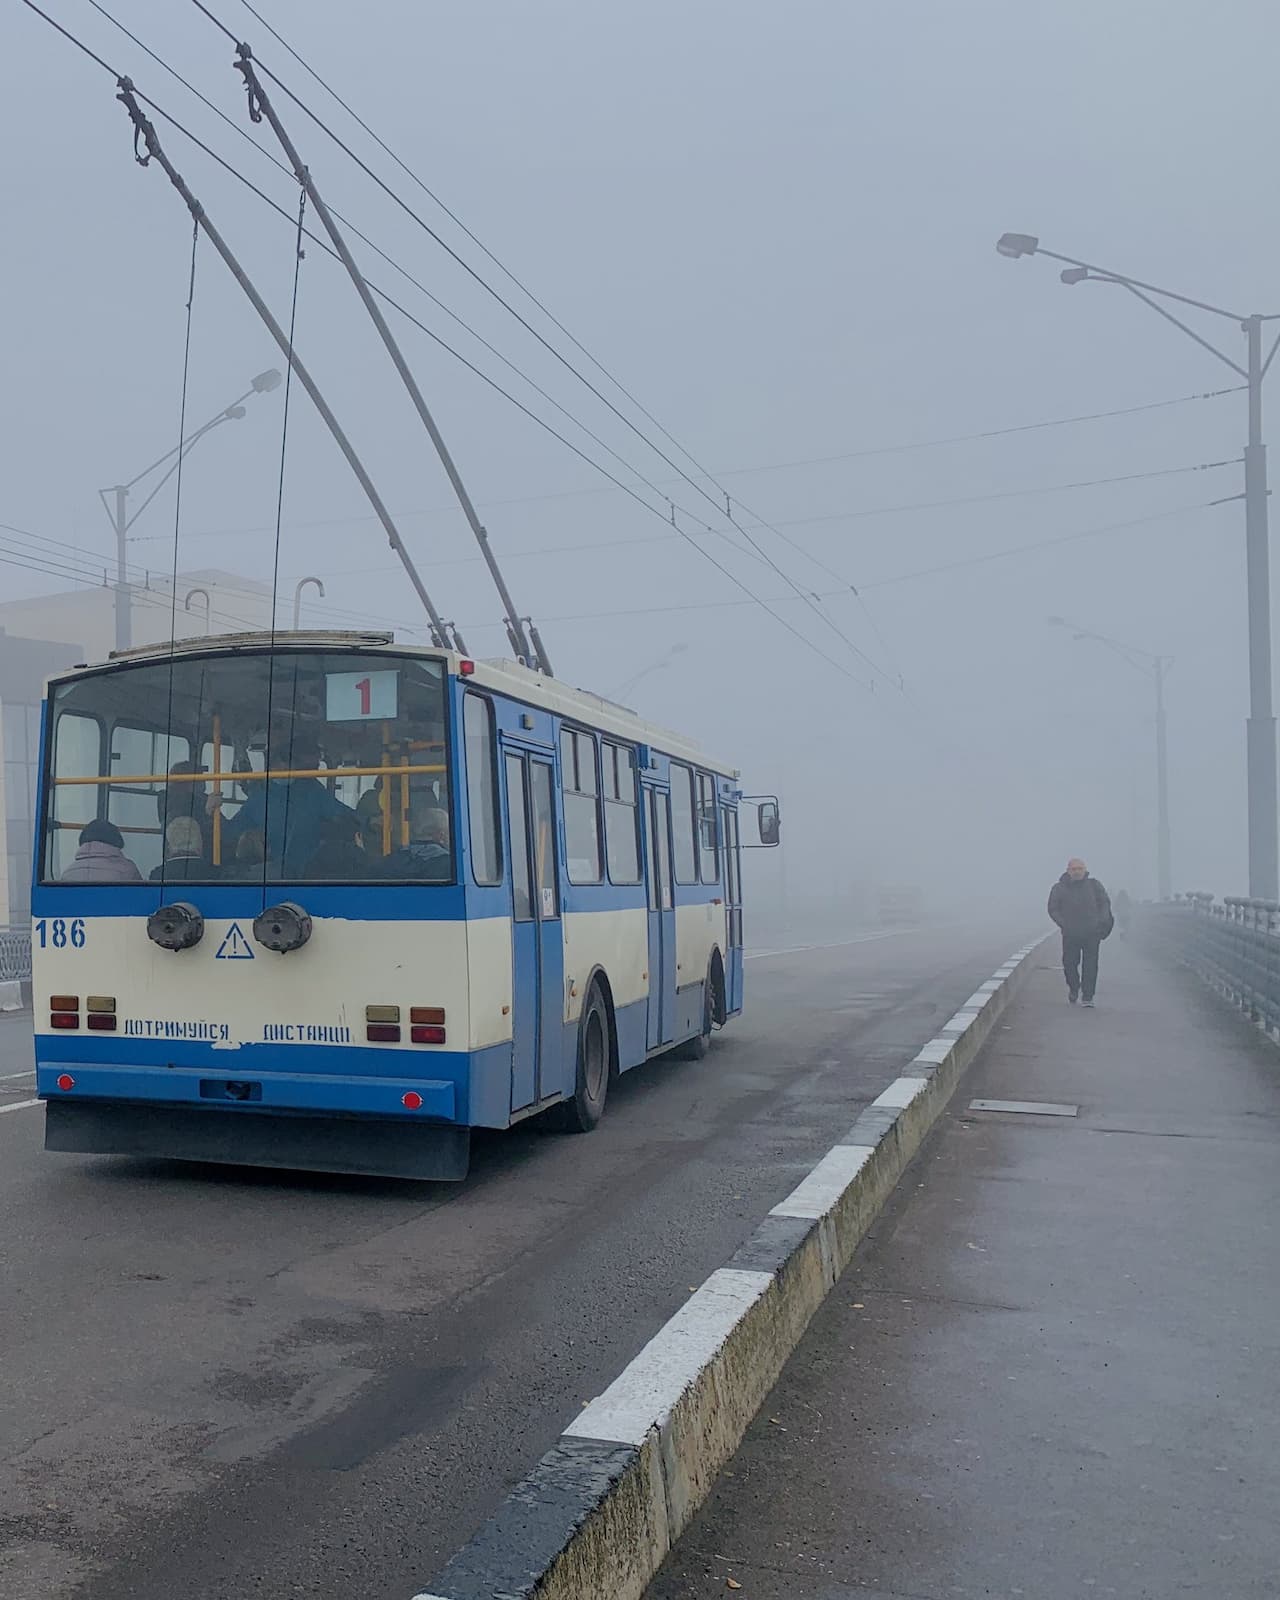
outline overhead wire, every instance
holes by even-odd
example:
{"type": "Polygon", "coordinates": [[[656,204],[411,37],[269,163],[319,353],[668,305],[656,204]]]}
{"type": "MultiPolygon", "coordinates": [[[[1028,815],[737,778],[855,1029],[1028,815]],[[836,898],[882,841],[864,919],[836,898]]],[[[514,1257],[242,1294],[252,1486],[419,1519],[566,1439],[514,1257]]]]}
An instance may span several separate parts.
{"type": "MultiPolygon", "coordinates": [[[[244,7],[309,75],[363,130],[412,182],[438,206],[484,254],[559,330],[660,432],[708,481],[716,485],[724,497],[723,514],[765,561],[814,612],[834,630],[855,653],[876,668],[875,663],[823,611],[816,596],[801,587],[766,552],[750,530],[732,515],[731,497],[714,475],[616,378],[515,274],[510,270],[381,137],[355,109],[284,37],[249,0],[240,0],[244,7]]],[[[269,69],[264,68],[281,89],[369,175],[374,181],[430,234],[454,259],[492,294],[561,361],[566,359],[539,334],[460,256],[405,203],[343,140],[269,69]]],[[[1166,405],[1185,403],[1182,398],[1132,407],[1118,408],[1077,418],[1055,419],[1049,422],[1019,425],[1011,428],[979,431],[961,438],[978,439],[1031,430],[1038,427],[1063,425],[1068,422],[1092,420],[1103,417],[1125,415],[1166,405]]],[[[768,530],[815,565],[839,581],[843,581],[832,568],[780,531],[779,525],[766,519],[739,500],[738,504],[747,515],[754,518],[758,527],[768,530]]],[[[199,10],[219,27],[232,42],[238,42],[234,33],[200,0],[193,0],[199,10]]],[[[849,585],[849,589],[885,646],[887,642],[863,603],[856,587],[849,585]]],[[[1231,389],[1221,389],[1186,398],[1211,398],[1235,391],[1231,389]]],[[[921,448],[950,441],[941,440],[920,442],[896,448],[921,448]]],[[[603,400],[598,391],[570,362],[564,363],[603,400]]],[[[870,450],[864,452],[851,452],[845,458],[886,452],[870,450]]],[[[967,501],[957,501],[952,503],[979,503],[980,496],[967,501]]],[[[707,498],[712,499],[701,486],[695,484],[707,498]]],[[[692,483],[687,474],[681,472],[681,476],[692,483]]],[[[664,460],[671,460],[660,449],[664,460]]],[[[635,425],[623,418],[633,429],[635,425]]],[[[652,441],[647,441],[653,449],[652,441]]]]}
{"type": "MultiPolygon", "coordinates": [[[[335,217],[381,259],[489,352],[627,471],[665,501],[670,501],[661,488],[497,347],[339,210],[329,207],[335,217]]],[[[87,0],[93,8],[272,165],[293,182],[294,175],[289,167],[254,138],[251,132],[229,116],[188,79],[119,20],[98,0],[87,0]]],[[[463,360],[459,353],[428,329],[423,328],[455,359],[463,360]]],[[[307,230],[307,236],[336,258],[336,251],[323,239],[307,230]]],[[[680,506],[686,516],[695,514],[680,506]]],[[[507,400],[513,398],[499,390],[507,400]]],[[[464,362],[474,373],[478,370],[464,362]]]]}
{"type": "MultiPolygon", "coordinates": [[[[879,578],[858,582],[859,591],[868,591],[1015,557],[1032,555],[1066,545],[1133,529],[1216,507],[1224,503],[1220,500],[1208,500],[1168,508],[1040,540],[1031,541],[879,578]]],[[[689,602],[549,616],[548,621],[562,623],[740,608],[751,603],[745,598],[689,602]]],[[[386,627],[417,627],[377,614],[330,607],[316,607],[332,615],[342,615],[377,622],[386,627]]],[[[496,623],[475,621],[465,624],[468,630],[501,625],[496,623]]],[[[847,591],[842,589],[819,592],[819,598],[836,598],[847,591]]]]}
{"type": "Polygon", "coordinates": [[[1039,485],[917,502],[903,503],[785,519],[781,526],[796,527],[925,510],[940,509],[1055,493],[1190,474],[1240,465],[1240,457],[1046,485],[1039,485]]]}
{"type": "Polygon", "coordinates": [[[395,151],[333,86],[324,79],[316,70],[248,0],[241,0],[241,4],[332,99],[343,109],[401,170],[460,230],[482,253],[592,364],[610,383],[678,448],[687,453],[638,399],[556,315],[543,301],[449,206],[395,151]]]}
{"type": "Polygon", "coordinates": [[[972,442],[1100,420],[1105,420],[1168,408],[1243,392],[1245,384],[1124,407],[1072,415],[1027,423],[927,439],[901,442],[820,456],[746,466],[720,470],[720,477],[733,477],[763,472],[822,465],[972,442]]]}
{"type": "MultiPolygon", "coordinates": [[[[177,602],[182,504],[183,469],[187,452],[184,448],[190,372],[193,319],[200,234],[199,221],[193,219],[183,347],[182,371],[177,436],[177,449],[170,607],[170,630],[167,672],[167,696],[164,771],[168,773],[172,751],[173,708],[177,653],[177,602]]],[[[169,856],[167,832],[168,786],[162,790],[166,832],[161,838],[160,891],[163,900],[169,856]]],[[[118,588],[115,597],[116,607],[127,606],[131,640],[132,590],[122,593],[118,588]]]]}
{"type": "MultiPolygon", "coordinates": [[[[303,244],[307,197],[305,186],[299,188],[288,337],[288,344],[280,444],[273,551],[270,623],[270,648],[268,652],[267,723],[263,770],[269,774],[273,769],[274,689],[276,662],[275,645],[277,621],[280,567],[281,532],[285,489],[290,404],[301,267],[304,256],[303,244]]],[[[273,784],[266,781],[263,786],[263,852],[261,890],[265,911],[267,894],[268,862],[271,847],[270,814],[273,784]]],[[[292,766],[295,759],[292,736],[286,764],[292,766]]]]}
{"type": "MultiPolygon", "coordinates": [[[[648,440],[640,429],[636,428],[635,424],[625,417],[607,398],[600,394],[599,390],[588,380],[582,378],[581,374],[577,373],[577,369],[573,367],[572,363],[568,362],[562,353],[558,352],[547,340],[528,324],[527,320],[520,316],[520,313],[511,308],[503,298],[497,291],[492,289],[492,286],[487,284],[483,278],[467,263],[459,256],[452,249],[445,241],[439,239],[439,237],[435,232],[423,219],[419,218],[415,212],[392,190],[379,178],[377,174],[372,171],[350,148],[346,143],[342,140],[324,123],[323,119],[319,117],[306,106],[278,77],[268,69],[264,68],[263,70],[268,72],[268,74],[272,79],[289,97],[296,104],[319,126],[334,139],[336,143],[348,153],[351,157],[372,179],[400,205],[402,209],[406,210],[410,216],[421,225],[428,234],[437,239],[450,255],[456,260],[492,294],[496,298],[505,306],[510,310],[517,320],[521,322],[543,345],[565,365],[588,385],[586,386],[591,389],[602,401],[605,404],[617,415],[651,448],[657,449],[652,443],[652,441],[648,440]]],[[[553,434],[559,441],[577,454],[585,461],[604,476],[618,488],[620,488],[653,514],[658,515],[662,515],[658,508],[653,506],[628,485],[622,483],[618,480],[605,468],[595,461],[570,441],[566,439],[547,423],[535,413],[533,413],[519,401],[502,389],[493,379],[469,362],[457,352],[452,350],[434,331],[428,328],[389,295],[379,289],[374,290],[389,304],[395,309],[399,311],[412,323],[437,342],[441,344],[459,359],[471,370],[496,389],[501,393],[519,409],[526,415],[553,434]]],[[[742,589],[747,598],[743,603],[755,604],[759,605],[763,609],[771,615],[785,627],[792,631],[796,632],[796,636],[825,659],[838,670],[847,671],[842,664],[835,661],[830,657],[818,646],[811,640],[807,638],[797,630],[773,609],[774,602],[771,601],[757,595],[744,584],[733,572],[718,561],[706,551],[687,533],[687,531],[676,526],[676,533],[687,542],[689,543],[703,555],[738,587],[742,589]]],[[[221,166],[239,180],[244,183],[266,203],[274,209],[287,217],[289,215],[260,189],[249,179],[237,169],[214,151],[202,140],[188,129],[175,118],[165,111],[153,100],[148,96],[142,96],[153,109],[180,132],[195,144],[213,159],[221,166]]],[[[39,5],[35,4],[35,0],[23,0],[23,2],[31,10],[48,22],[61,34],[97,64],[105,70],[112,73],[113,76],[118,76],[110,65],[100,56],[86,45],[68,30],[58,23],[44,11],[39,5]]],[[[1021,425],[1018,427],[1000,430],[988,430],[983,434],[974,436],[979,437],[991,436],[997,433],[1008,432],[1028,431],[1032,428],[1039,426],[1053,426],[1062,425],[1069,421],[1077,420],[1077,419],[1053,419],[1045,423],[1021,425]]],[[[787,574],[783,573],[781,569],[777,567],[775,563],[769,562],[779,574],[800,597],[805,600],[807,605],[813,600],[834,597],[828,596],[809,595],[808,591],[802,590],[787,574]]],[[[716,504],[702,487],[691,479],[687,473],[683,472],[676,463],[672,462],[666,454],[660,450],[656,452],[674,468],[680,475],[683,480],[691,484],[694,488],[714,505],[716,504]]],[[[680,449],[682,454],[686,455],[699,471],[703,473],[711,481],[716,481],[700,465],[677,441],[663,429],[660,423],[650,416],[650,420],[654,423],[673,444],[676,448],[680,449]]],[[[193,0],[198,8],[226,34],[228,38],[235,42],[235,36],[231,31],[215,17],[208,7],[202,4],[200,0],[193,0]]],[[[1155,402],[1149,407],[1144,407],[1124,408],[1113,414],[1123,414],[1128,411],[1132,410],[1149,409],[1153,409],[1160,405],[1185,403],[1181,399],[1165,402],[1155,402]]],[[[732,516],[730,511],[728,518],[738,530],[750,539],[750,535],[749,531],[743,528],[732,516]]],[[[771,531],[778,531],[773,526],[762,518],[757,518],[757,522],[760,527],[772,529],[771,531]]],[[[846,585],[839,591],[835,591],[835,594],[843,593],[847,593],[853,586],[847,584],[844,579],[839,580],[846,585]]],[[[922,447],[933,441],[921,441],[914,445],[901,447],[904,448],[915,448],[922,447]]],[[[1233,392],[1228,389],[1223,391],[1212,391],[1202,397],[1207,399],[1218,393],[1222,393],[1233,392]]],[[[846,642],[856,651],[860,654],[863,654],[865,660],[865,653],[861,652],[858,647],[851,641],[846,638],[846,642]]],[[[742,502],[737,502],[748,515],[757,515],[741,504],[742,502]]],[[[804,552],[802,547],[797,545],[796,548],[806,555],[807,558],[812,559],[809,552],[804,552]]],[[[606,369],[601,368],[610,379],[611,382],[617,382],[608,374],[606,369]]],[[[877,668],[884,676],[889,677],[890,675],[884,672],[883,668],[877,668]]],[[[634,401],[634,397],[628,396],[642,411],[644,407],[639,407],[639,403],[634,401]]],[[[668,507],[673,505],[669,498],[664,496],[667,501],[668,507]]],[[[1107,415],[1110,413],[1096,413],[1090,415],[1095,415],[1100,416],[1107,415]]],[[[256,141],[250,140],[251,143],[254,143],[255,147],[261,150],[261,147],[257,145],[256,141]]],[[[562,329],[568,337],[573,338],[572,334],[568,334],[568,330],[562,329]]],[[[99,5],[98,9],[103,10],[103,14],[110,16],[99,5]]],[[[1091,420],[1089,416],[1078,420],[1091,420]]],[[[718,531],[708,528],[707,532],[713,532],[718,531]]],[[[966,437],[970,436],[957,436],[957,439],[966,437]]],[[[405,274],[410,277],[410,281],[414,281],[409,274],[405,274]]],[[[664,516],[663,520],[667,522],[668,518],[664,516]]],[[[718,504],[716,508],[719,513],[720,511],[718,504]]],[[[830,619],[822,618],[830,623],[830,619]]],[[[519,282],[513,276],[513,281],[519,282]]],[[[590,353],[584,350],[584,353],[589,355],[590,353]]],[[[661,493],[661,490],[655,490],[655,492],[661,493]]],[[[635,471],[634,466],[629,469],[635,471]]],[[[856,589],[852,589],[854,593],[857,593],[856,589]]],[[[424,293],[429,293],[429,291],[423,290],[424,293]]],[[[574,339],[576,345],[579,342],[574,339]]],[[[115,21],[114,17],[109,20],[115,21]]],[[[618,385],[620,391],[622,386],[618,385]]],[[[794,543],[794,541],[788,541],[786,542],[794,543]]],[[[1188,399],[1197,397],[1187,397],[1188,399]]],[[[592,361],[596,358],[591,357],[592,361]]],[[[674,517],[672,520],[674,526],[674,517]]],[[[732,548],[738,548],[736,545],[732,548]]],[[[850,673],[849,676],[855,676],[850,673]]],[[[644,413],[648,416],[648,412],[644,413]]],[[[686,511],[686,515],[690,514],[686,511]]],[[[145,49],[145,46],[140,46],[145,49]]],[[[556,319],[552,318],[553,322],[556,319]]],[[[939,442],[946,442],[944,441],[936,441],[939,442]]],[[[745,554],[747,552],[740,552],[745,554]]],[[[503,268],[504,271],[508,270],[503,268]]],[[[268,152],[262,152],[265,154],[268,152]]],[[[377,248],[375,245],[373,248],[377,248]]],[[[392,264],[395,265],[394,261],[392,264]]]]}
{"type": "MultiPolygon", "coordinates": [[[[814,601],[812,596],[764,552],[758,541],[737,522],[729,511],[641,429],[461,255],[372,168],[339,134],[271,69],[255,58],[256,66],[381,189],[466,272],[630,430],[712,506],[717,516],[725,516],[765,561],[856,656],[897,687],[895,680],[857,645],[814,601]]],[[[201,0],[191,0],[198,10],[220,29],[231,42],[240,44],[234,32],[201,0]]],[[[726,568],[686,534],[691,545],[721,571],[745,588],[726,568]]],[[[704,475],[708,476],[686,449],[671,441],[704,475]]],[[[775,616],[786,629],[800,636],[794,626],[775,616]]],[[[672,505],[672,523],[676,508],[672,505]]]]}
{"type": "MultiPolygon", "coordinates": [[[[378,285],[367,279],[373,292],[522,413],[619,489],[630,495],[651,512],[667,521],[667,512],[644,501],[642,497],[479,368],[378,285]]],[[[504,356],[350,222],[346,223],[364,242],[534,388],[657,494],[667,508],[676,504],[597,435],[504,356]]],[[[136,95],[175,129],[292,225],[291,214],[243,173],[151,97],[139,90],[136,95]]],[[[130,31],[95,0],[91,4],[224,121],[248,138],[249,143],[284,173],[289,170],[130,31]]],[[[33,0],[23,0],[24,5],[48,22],[98,64],[118,79],[117,71],[52,18],[33,0]]],[[[336,252],[328,242],[307,228],[305,236],[336,259],[336,252]]],[[[686,516],[701,523],[686,507],[676,506],[686,516]]],[[[708,526],[705,531],[723,537],[720,531],[708,526]]]]}

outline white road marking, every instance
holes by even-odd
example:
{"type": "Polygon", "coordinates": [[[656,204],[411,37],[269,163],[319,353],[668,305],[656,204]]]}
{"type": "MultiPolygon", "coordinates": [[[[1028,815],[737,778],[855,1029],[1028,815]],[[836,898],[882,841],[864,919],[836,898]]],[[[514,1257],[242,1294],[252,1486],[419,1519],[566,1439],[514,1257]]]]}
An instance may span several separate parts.
{"type": "Polygon", "coordinates": [[[873,1146],[836,1146],[824,1156],[785,1200],[771,1209],[771,1216],[818,1220],[832,1210],[866,1163],[876,1154],[873,1146]]]}
{"type": "Polygon", "coordinates": [[[6,1082],[26,1078],[33,1078],[35,1075],[34,1069],[30,1069],[20,1072],[0,1075],[0,1082],[6,1082]]]}
{"type": "Polygon", "coordinates": [[[899,1110],[905,1109],[915,1097],[927,1087],[929,1079],[902,1076],[893,1081],[872,1103],[872,1108],[899,1110]]]}
{"type": "Polygon", "coordinates": [[[0,1105],[0,1114],[17,1111],[37,1106],[43,1103],[38,1099],[30,1099],[32,1100],[23,1101],[5,1105],[0,1105]]]}
{"type": "Polygon", "coordinates": [[[772,1273],[724,1268],[713,1273],[640,1352],[603,1394],[593,1400],[566,1430],[564,1435],[641,1446],[653,1427],[663,1424],[681,1397],[722,1348],[737,1323],[774,1282],[772,1273]]]}

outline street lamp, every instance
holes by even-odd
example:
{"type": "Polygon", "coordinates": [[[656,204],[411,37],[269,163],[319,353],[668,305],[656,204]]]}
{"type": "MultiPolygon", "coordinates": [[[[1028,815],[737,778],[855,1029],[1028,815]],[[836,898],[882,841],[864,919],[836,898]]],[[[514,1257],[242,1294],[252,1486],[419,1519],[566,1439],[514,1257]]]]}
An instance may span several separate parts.
{"type": "Polygon", "coordinates": [[[320,578],[313,576],[305,576],[297,581],[295,588],[293,607],[293,628],[295,632],[299,631],[301,615],[301,602],[303,590],[309,585],[315,587],[322,599],[326,596],[324,582],[320,578]]]}
{"type": "Polygon", "coordinates": [[[1262,323],[1277,320],[1275,315],[1243,315],[1042,247],[1035,235],[1005,233],[995,245],[999,255],[1014,259],[1037,254],[1065,264],[1061,276],[1063,283],[1100,282],[1122,287],[1242,377],[1248,398],[1248,431],[1244,457],[1244,479],[1250,703],[1247,731],[1249,893],[1253,898],[1280,901],[1280,858],[1277,831],[1277,751],[1272,689],[1267,467],[1261,428],[1262,383],[1280,345],[1279,336],[1263,358],[1262,323]],[[1159,300],[1172,301],[1238,324],[1246,338],[1246,360],[1243,366],[1161,304],[1159,300]]]}
{"type": "Polygon", "coordinates": [[[1157,899],[1165,901],[1171,898],[1171,847],[1167,753],[1167,728],[1164,689],[1164,674],[1174,658],[1153,653],[1139,647],[1123,643],[1097,631],[1081,627],[1059,616],[1050,616],[1049,625],[1070,628],[1075,640],[1092,640],[1111,650],[1139,671],[1151,670],[1154,678],[1155,696],[1157,782],[1157,899]]]}
{"type": "Polygon", "coordinates": [[[117,653],[131,646],[131,614],[126,555],[128,530],[161,490],[186,456],[199,440],[223,423],[242,419],[247,414],[243,402],[255,394],[266,394],[282,383],[282,374],[272,367],[251,379],[251,388],[126,483],[99,490],[99,496],[112,523],[116,538],[116,582],[114,587],[115,647],[117,653]],[[132,515],[126,511],[129,491],[167,461],[169,466],[132,515]]]}
{"type": "Polygon", "coordinates": [[[205,633],[207,637],[211,628],[211,597],[208,591],[202,587],[195,587],[190,590],[184,600],[184,610],[190,612],[192,599],[198,595],[204,598],[205,633]]]}

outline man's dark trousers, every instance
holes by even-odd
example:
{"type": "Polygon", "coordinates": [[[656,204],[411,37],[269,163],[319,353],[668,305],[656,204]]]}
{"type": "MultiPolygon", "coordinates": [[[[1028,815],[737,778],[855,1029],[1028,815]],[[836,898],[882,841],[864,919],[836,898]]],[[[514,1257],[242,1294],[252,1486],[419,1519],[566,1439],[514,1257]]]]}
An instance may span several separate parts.
{"type": "Polygon", "coordinates": [[[1081,994],[1085,1001],[1093,999],[1097,982],[1099,951],[1101,936],[1096,933],[1079,934],[1064,930],[1062,934],[1062,965],[1069,991],[1072,995],[1081,994]]]}

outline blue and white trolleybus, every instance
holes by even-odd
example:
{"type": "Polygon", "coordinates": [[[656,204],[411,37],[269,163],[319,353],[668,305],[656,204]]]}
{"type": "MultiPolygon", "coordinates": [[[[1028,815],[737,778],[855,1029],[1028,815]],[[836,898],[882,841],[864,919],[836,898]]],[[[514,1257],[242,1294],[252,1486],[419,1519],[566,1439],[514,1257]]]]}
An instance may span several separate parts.
{"type": "MultiPolygon", "coordinates": [[[[695,1058],[744,1004],[739,774],[623,708],[510,661],[483,663],[446,650],[399,646],[384,634],[233,635],[137,649],[49,683],[32,919],[37,1092],[47,1103],[46,1148],[445,1179],[466,1175],[471,1128],[502,1128],[541,1112],[581,1132],[600,1120],[612,1076],[673,1048],[695,1058]]],[[[752,806],[751,833],[777,842],[776,802],[752,806]]]]}

